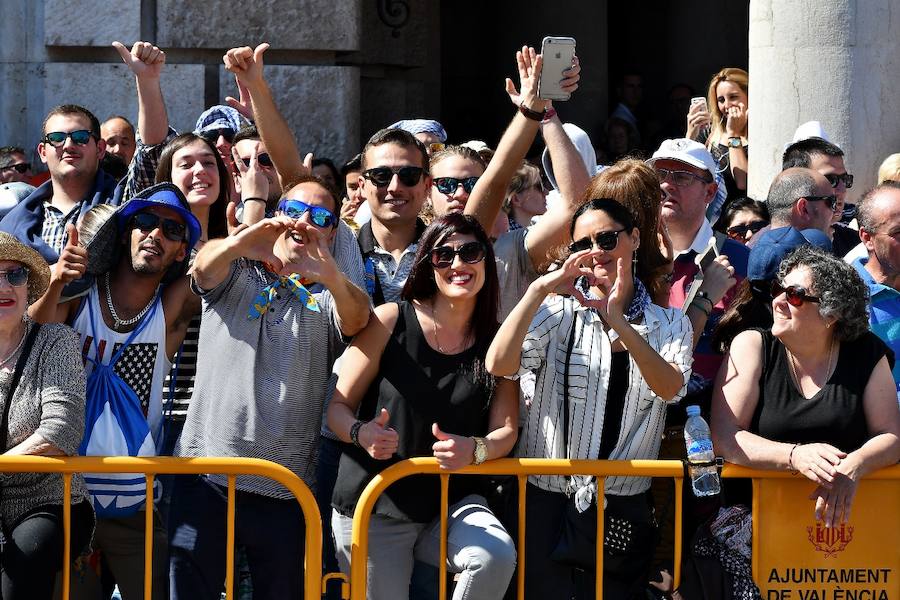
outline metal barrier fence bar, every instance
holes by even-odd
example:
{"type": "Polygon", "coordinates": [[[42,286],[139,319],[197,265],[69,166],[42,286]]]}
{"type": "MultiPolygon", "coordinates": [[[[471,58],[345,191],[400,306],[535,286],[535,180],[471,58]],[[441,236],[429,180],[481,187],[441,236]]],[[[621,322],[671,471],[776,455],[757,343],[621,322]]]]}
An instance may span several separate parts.
{"type": "MultiPolygon", "coordinates": [[[[528,475],[591,475],[597,478],[597,488],[602,489],[607,476],[665,477],[674,479],[675,486],[674,571],[674,586],[678,587],[681,577],[682,515],[682,493],[684,482],[684,466],[680,461],[664,460],[609,461],[601,460],[520,459],[509,458],[489,461],[478,466],[469,466],[451,473],[455,475],[515,475],[518,481],[518,540],[517,545],[518,567],[517,584],[519,600],[524,599],[525,545],[525,487],[528,475]]],[[[447,555],[448,484],[450,473],[441,470],[434,458],[413,458],[392,465],[375,477],[363,491],[355,509],[353,520],[351,558],[350,600],[366,600],[368,541],[368,532],[372,511],[378,498],[388,486],[400,479],[413,475],[432,474],[441,476],[440,528],[441,540],[439,589],[441,600],[446,600],[447,555]]],[[[721,474],[726,478],[745,478],[753,480],[753,577],[758,582],[761,545],[756,538],[761,510],[758,499],[758,481],[764,479],[795,479],[803,477],[788,472],[753,469],[726,463],[721,474]]],[[[598,600],[602,597],[604,503],[597,503],[597,540],[595,593],[598,600]]],[[[880,470],[867,476],[866,480],[900,480],[900,464],[880,470]]]]}
{"type": "MultiPolygon", "coordinates": [[[[63,518],[64,540],[62,580],[62,600],[68,600],[70,591],[71,479],[73,473],[140,473],[146,475],[146,496],[152,499],[154,479],[156,474],[222,474],[228,476],[228,498],[226,522],[226,574],[225,587],[227,600],[232,600],[234,588],[234,543],[235,483],[237,475],[250,475],[266,477],[278,482],[292,493],[300,505],[305,521],[305,572],[314,576],[304,577],[305,597],[313,599],[321,597],[322,543],[321,519],[316,501],[312,493],[299,477],[283,466],[264,460],[245,458],[110,457],[71,457],[1,456],[0,461],[0,473],[39,472],[55,472],[63,474],[63,518]]],[[[145,559],[144,598],[152,598],[152,559],[153,511],[147,510],[145,525],[145,559]]]]}

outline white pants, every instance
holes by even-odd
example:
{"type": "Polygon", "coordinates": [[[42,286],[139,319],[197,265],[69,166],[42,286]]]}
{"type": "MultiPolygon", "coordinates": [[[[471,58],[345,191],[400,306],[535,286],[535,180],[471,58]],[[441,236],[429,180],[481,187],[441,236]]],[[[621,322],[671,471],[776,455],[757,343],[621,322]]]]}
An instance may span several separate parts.
{"type": "MultiPolygon", "coordinates": [[[[478,495],[470,495],[449,507],[447,559],[449,572],[461,573],[453,595],[453,600],[496,600],[503,597],[515,569],[516,553],[514,543],[501,524],[487,507],[485,499],[478,495]]],[[[415,559],[438,567],[440,559],[440,518],[429,524],[415,523],[372,514],[369,531],[369,549],[367,577],[367,600],[399,600],[407,598],[415,559]]],[[[352,519],[332,510],[332,527],[335,538],[338,561],[342,572],[349,575],[352,519]]]]}

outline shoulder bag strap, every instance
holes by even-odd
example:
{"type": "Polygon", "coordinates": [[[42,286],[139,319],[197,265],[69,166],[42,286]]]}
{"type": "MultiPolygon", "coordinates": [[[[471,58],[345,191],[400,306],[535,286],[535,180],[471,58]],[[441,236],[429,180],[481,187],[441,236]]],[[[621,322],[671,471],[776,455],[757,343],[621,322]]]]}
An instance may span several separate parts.
{"type": "Polygon", "coordinates": [[[570,312],[572,319],[568,340],[564,366],[563,383],[563,409],[564,417],[563,422],[564,444],[566,452],[566,460],[570,458],[570,449],[571,441],[569,438],[569,405],[568,398],[569,376],[570,359],[572,354],[575,337],[575,328],[577,319],[574,308],[569,309],[568,304],[564,302],[564,314],[570,312]]]}
{"type": "Polygon", "coordinates": [[[39,323],[34,323],[29,333],[16,364],[11,384],[6,397],[6,401],[4,406],[2,420],[0,420],[0,453],[4,453],[6,449],[8,434],[8,423],[11,404],[13,396],[16,390],[26,363],[34,343],[37,334],[41,326],[39,323]]]}

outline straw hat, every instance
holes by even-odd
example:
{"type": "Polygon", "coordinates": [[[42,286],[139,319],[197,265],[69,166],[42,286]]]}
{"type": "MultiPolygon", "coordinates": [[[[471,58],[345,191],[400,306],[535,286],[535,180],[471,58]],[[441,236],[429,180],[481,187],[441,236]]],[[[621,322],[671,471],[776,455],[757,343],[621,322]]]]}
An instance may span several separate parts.
{"type": "Polygon", "coordinates": [[[14,236],[5,232],[0,232],[0,260],[14,261],[23,264],[28,270],[28,304],[32,303],[43,295],[49,286],[50,276],[50,268],[44,259],[38,252],[22,243],[14,236]]]}

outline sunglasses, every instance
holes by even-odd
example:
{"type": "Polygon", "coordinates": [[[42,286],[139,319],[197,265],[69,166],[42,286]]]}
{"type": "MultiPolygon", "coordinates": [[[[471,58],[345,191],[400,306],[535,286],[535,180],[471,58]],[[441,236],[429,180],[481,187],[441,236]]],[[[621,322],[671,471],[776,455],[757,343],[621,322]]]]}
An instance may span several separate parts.
{"type": "Polygon", "coordinates": [[[685,187],[697,181],[707,184],[712,183],[711,179],[705,178],[688,171],[678,170],[672,170],[661,168],[655,168],[660,185],[670,178],[676,187],[685,187]]]}
{"type": "Polygon", "coordinates": [[[433,267],[440,269],[444,269],[450,267],[457,255],[464,263],[471,264],[476,264],[484,260],[486,252],[484,245],[480,242],[475,241],[462,244],[458,249],[445,245],[434,248],[431,252],[431,262],[433,267]]]}
{"type": "Polygon", "coordinates": [[[807,290],[801,286],[789,286],[785,287],[777,281],[774,281],[771,286],[771,293],[773,301],[784,292],[787,301],[791,306],[798,307],[802,306],[804,302],[810,302],[819,303],[821,298],[813,296],[807,294],[807,290]]]}
{"type": "Polygon", "coordinates": [[[854,179],[853,175],[849,173],[845,173],[841,174],[829,174],[824,176],[829,182],[832,188],[836,188],[842,180],[843,181],[847,189],[852,188],[854,179]]]}
{"type": "Polygon", "coordinates": [[[337,226],[337,219],[334,213],[324,207],[309,205],[299,200],[286,198],[281,200],[277,209],[292,219],[300,219],[309,210],[311,222],[318,227],[337,226]]]}
{"type": "Polygon", "coordinates": [[[834,210],[838,201],[837,197],[834,195],[827,196],[802,196],[808,201],[822,201],[826,203],[832,211],[834,210]]]}
{"type": "Polygon", "coordinates": [[[75,130],[77,131],[65,132],[59,131],[46,133],[41,142],[47,143],[56,148],[62,147],[65,143],[67,138],[71,138],[72,142],[77,145],[82,146],[87,144],[93,136],[91,130],[75,130]]]}
{"type": "Polygon", "coordinates": [[[220,136],[224,138],[228,144],[233,143],[236,132],[230,128],[222,128],[218,129],[209,130],[198,133],[199,135],[214,145],[220,136]]]}
{"type": "Polygon", "coordinates": [[[461,184],[466,194],[471,194],[479,178],[475,176],[465,178],[443,177],[433,179],[434,186],[443,194],[448,195],[453,195],[461,184]]]}
{"type": "Polygon", "coordinates": [[[738,240],[744,240],[748,231],[754,234],[769,224],[764,221],[755,221],[748,224],[738,225],[727,228],[726,232],[729,237],[738,240]]]}
{"type": "MultiPolygon", "coordinates": [[[[257,157],[258,164],[261,166],[270,168],[274,166],[271,158],[268,153],[259,153],[257,157]]],[[[246,167],[249,167],[251,160],[248,156],[248,158],[241,158],[241,162],[242,161],[246,167]]]]}
{"type": "Polygon", "coordinates": [[[582,252],[580,251],[590,250],[595,247],[608,252],[614,250],[618,244],[619,234],[627,230],[623,228],[615,231],[605,231],[596,234],[593,239],[586,237],[572,243],[569,247],[571,253],[582,252]]]}
{"type": "Polygon", "coordinates": [[[0,271],[0,279],[5,279],[13,287],[21,287],[27,284],[29,274],[29,270],[23,266],[18,268],[2,271],[0,271]]]}
{"type": "Polygon", "coordinates": [[[407,187],[411,187],[417,185],[420,181],[425,171],[422,167],[410,166],[404,166],[398,168],[382,167],[378,167],[366,170],[361,174],[364,178],[372,182],[375,186],[380,188],[389,185],[392,180],[394,175],[396,174],[401,184],[407,187]]]}
{"type": "Polygon", "coordinates": [[[31,163],[18,163],[16,164],[8,165],[0,168],[0,170],[9,170],[11,169],[16,171],[21,174],[23,174],[31,168],[31,163]]]}
{"type": "Polygon", "coordinates": [[[130,221],[130,229],[138,229],[144,233],[148,233],[160,227],[164,236],[169,240],[175,242],[182,242],[187,241],[187,228],[185,224],[172,219],[164,218],[152,213],[144,212],[133,216],[130,221]]]}

